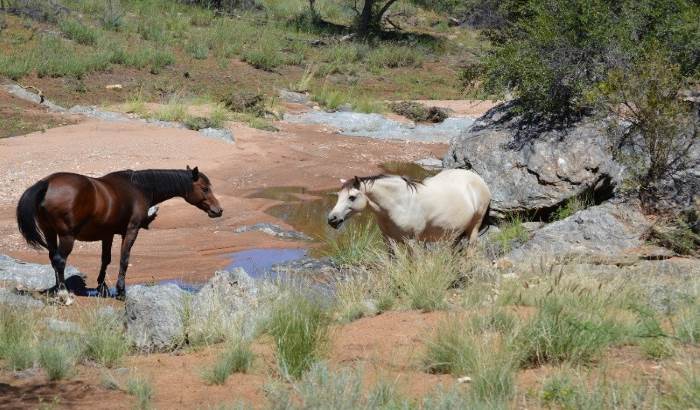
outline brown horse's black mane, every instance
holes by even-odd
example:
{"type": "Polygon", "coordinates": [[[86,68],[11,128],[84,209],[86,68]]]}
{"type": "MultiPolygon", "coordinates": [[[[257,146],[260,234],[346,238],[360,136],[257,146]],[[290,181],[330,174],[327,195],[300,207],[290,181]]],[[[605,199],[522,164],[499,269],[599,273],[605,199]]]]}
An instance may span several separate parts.
{"type": "MultiPolygon", "coordinates": [[[[117,171],[108,175],[118,176],[128,180],[137,187],[152,198],[157,199],[168,196],[183,196],[192,191],[193,185],[192,171],[188,170],[149,169],[140,171],[128,170],[117,171]]],[[[207,176],[200,173],[198,176],[208,182],[207,176]]]]}
{"type": "Polygon", "coordinates": [[[344,183],[342,188],[345,189],[352,188],[359,189],[360,183],[365,183],[371,185],[377,180],[392,177],[400,177],[406,184],[408,188],[412,190],[416,190],[418,184],[421,184],[421,182],[414,181],[409,178],[404,176],[385,174],[379,174],[377,175],[361,177],[355,177],[349,180],[344,183]]]}

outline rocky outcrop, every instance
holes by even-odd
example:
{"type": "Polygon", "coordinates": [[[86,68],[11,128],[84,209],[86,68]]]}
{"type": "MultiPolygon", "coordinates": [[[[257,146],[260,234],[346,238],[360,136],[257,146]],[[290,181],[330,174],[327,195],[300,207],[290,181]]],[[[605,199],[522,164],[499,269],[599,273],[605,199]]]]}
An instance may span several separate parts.
{"type": "Polygon", "coordinates": [[[44,306],[44,303],[28,294],[24,293],[20,293],[6,288],[0,288],[0,304],[12,306],[21,308],[25,309],[30,308],[40,308],[44,306]]]}
{"type": "Polygon", "coordinates": [[[231,271],[217,271],[209,282],[194,293],[188,292],[175,284],[149,286],[137,285],[127,288],[125,311],[128,334],[137,349],[148,352],[159,351],[168,351],[191,343],[216,342],[233,333],[248,336],[253,333],[258,319],[265,314],[267,304],[262,302],[267,296],[273,294],[273,289],[263,288],[242,269],[238,268],[231,271]]]}
{"type": "Polygon", "coordinates": [[[545,212],[561,204],[567,199],[588,191],[596,191],[604,195],[621,179],[623,168],[613,160],[609,140],[605,132],[605,123],[595,119],[584,119],[571,126],[546,129],[542,129],[532,125],[523,125],[523,119],[516,115],[512,102],[493,108],[474,123],[472,127],[451,141],[449,150],[443,161],[446,168],[460,168],[473,169],[486,181],[492,193],[492,210],[502,213],[515,212],[545,212]]]}
{"type": "MultiPolygon", "coordinates": [[[[20,261],[5,255],[0,255],[0,285],[7,287],[11,286],[24,291],[42,291],[55,286],[55,274],[53,268],[48,264],[39,264],[20,261]]],[[[78,294],[85,289],[85,275],[72,266],[67,266],[64,273],[68,289],[78,294]]]]}
{"type": "Polygon", "coordinates": [[[148,352],[155,351],[167,351],[183,344],[185,340],[186,299],[189,297],[188,293],[176,285],[172,284],[151,286],[135,285],[127,288],[125,308],[127,333],[137,349],[148,352]]]}
{"type": "Polygon", "coordinates": [[[594,254],[598,256],[605,256],[622,255],[642,246],[644,242],[642,238],[652,224],[641,212],[638,208],[630,204],[620,204],[606,203],[577,212],[562,220],[551,223],[535,231],[530,240],[520,247],[510,252],[505,259],[515,262],[521,262],[546,256],[553,257],[569,255],[577,255],[594,254]]]}

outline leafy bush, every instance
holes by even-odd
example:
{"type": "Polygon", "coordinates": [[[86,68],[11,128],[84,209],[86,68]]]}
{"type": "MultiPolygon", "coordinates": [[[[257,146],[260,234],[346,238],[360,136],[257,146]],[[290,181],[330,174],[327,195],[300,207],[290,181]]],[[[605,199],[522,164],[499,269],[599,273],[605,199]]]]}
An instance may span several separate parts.
{"type": "Polygon", "coordinates": [[[485,60],[486,88],[492,92],[511,90],[523,102],[522,109],[535,114],[545,114],[557,117],[577,116],[594,107],[590,95],[607,77],[611,69],[627,70],[649,44],[670,52],[672,62],[679,65],[681,73],[685,76],[695,73],[700,62],[697,52],[700,43],[696,23],[700,17],[700,5],[683,0],[672,0],[660,3],[653,0],[611,2],[603,0],[570,0],[534,1],[508,0],[501,3],[497,11],[504,24],[491,31],[489,37],[493,45],[485,60]]]}

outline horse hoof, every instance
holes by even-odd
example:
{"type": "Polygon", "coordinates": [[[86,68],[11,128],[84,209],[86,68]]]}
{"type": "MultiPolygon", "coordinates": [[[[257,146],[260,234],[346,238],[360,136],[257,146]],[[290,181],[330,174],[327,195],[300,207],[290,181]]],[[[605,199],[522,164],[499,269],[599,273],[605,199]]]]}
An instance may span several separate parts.
{"type": "Polygon", "coordinates": [[[109,297],[110,295],[109,287],[105,284],[103,283],[97,286],[96,292],[98,297],[109,297]]]}
{"type": "Polygon", "coordinates": [[[121,301],[125,301],[126,297],[126,296],[125,292],[118,292],[116,296],[116,299],[121,301]]]}

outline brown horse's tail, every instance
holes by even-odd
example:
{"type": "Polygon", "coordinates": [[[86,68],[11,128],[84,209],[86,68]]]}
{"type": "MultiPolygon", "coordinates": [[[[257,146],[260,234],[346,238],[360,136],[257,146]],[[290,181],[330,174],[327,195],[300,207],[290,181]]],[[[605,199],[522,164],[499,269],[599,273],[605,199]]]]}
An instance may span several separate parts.
{"type": "Polygon", "coordinates": [[[49,185],[48,180],[41,180],[33,185],[24,192],[19,201],[16,211],[17,224],[20,232],[25,239],[29,246],[37,249],[41,247],[47,248],[46,240],[37,223],[36,215],[38,206],[43,200],[49,185]]]}

